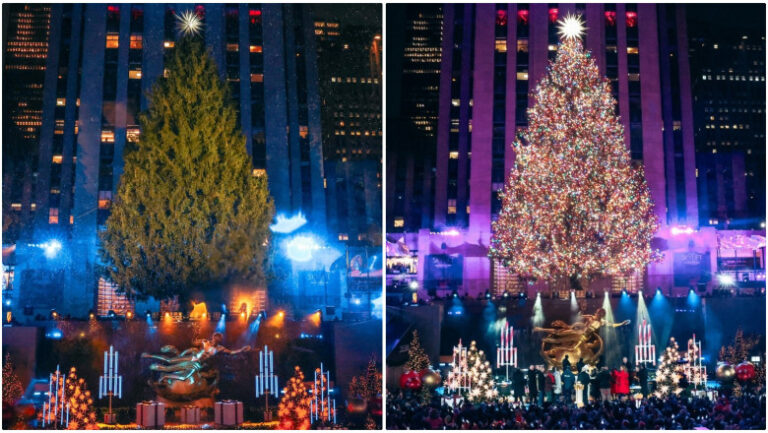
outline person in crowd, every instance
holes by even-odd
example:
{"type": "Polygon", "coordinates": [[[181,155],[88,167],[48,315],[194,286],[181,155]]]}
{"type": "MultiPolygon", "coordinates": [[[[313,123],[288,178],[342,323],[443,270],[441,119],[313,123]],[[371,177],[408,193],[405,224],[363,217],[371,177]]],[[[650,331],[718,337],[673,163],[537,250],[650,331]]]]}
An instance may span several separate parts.
{"type": "Polygon", "coordinates": [[[563,370],[562,377],[562,391],[564,399],[566,404],[570,404],[572,401],[575,382],[575,376],[570,368],[563,370]]]}
{"type": "Polygon", "coordinates": [[[571,368],[571,364],[569,358],[570,357],[566,354],[563,359],[562,364],[563,371],[572,369],[571,368]]]}
{"type": "Polygon", "coordinates": [[[532,403],[536,402],[538,398],[538,389],[537,372],[536,368],[530,364],[527,376],[528,394],[528,401],[532,403]]]}
{"type": "Polygon", "coordinates": [[[512,379],[514,391],[514,395],[513,397],[515,401],[524,402],[525,390],[526,382],[524,374],[522,369],[516,368],[513,374],[512,379]]]}
{"type": "Polygon", "coordinates": [[[648,383],[648,371],[643,363],[637,367],[636,375],[638,383],[640,387],[640,392],[643,396],[643,398],[647,398],[649,392],[648,383]]]}
{"type": "Polygon", "coordinates": [[[598,380],[601,396],[601,401],[607,401],[611,399],[611,376],[609,371],[607,367],[603,366],[598,374],[598,380]]]}
{"type": "Polygon", "coordinates": [[[624,365],[626,369],[627,372],[632,372],[633,370],[631,361],[627,358],[629,357],[624,356],[622,359],[622,365],[624,365]]]}
{"type": "Polygon", "coordinates": [[[544,368],[536,366],[536,379],[537,383],[538,395],[537,403],[540,405],[542,404],[546,395],[546,376],[544,373],[544,368]]]}
{"type": "Polygon", "coordinates": [[[577,361],[576,368],[577,374],[580,373],[585,365],[583,358],[579,358],[578,363],[577,361]]]}
{"type": "Polygon", "coordinates": [[[592,368],[590,371],[590,387],[589,393],[591,400],[596,401],[594,402],[600,401],[600,390],[598,378],[598,368],[592,368]]]}
{"type": "Polygon", "coordinates": [[[553,387],[553,392],[554,396],[553,401],[559,402],[561,400],[562,392],[562,375],[561,370],[555,367],[553,370],[553,378],[554,382],[553,387]]]}
{"type": "Polygon", "coordinates": [[[619,368],[619,370],[614,372],[614,385],[615,393],[619,398],[624,399],[629,395],[630,389],[629,377],[629,373],[626,369],[626,367],[623,363],[619,368]]]}
{"type": "Polygon", "coordinates": [[[589,400],[588,396],[589,388],[590,378],[587,365],[584,365],[579,373],[577,377],[578,382],[583,385],[583,389],[581,390],[582,394],[582,399],[585,405],[589,400]]]}
{"type": "Polygon", "coordinates": [[[544,386],[545,400],[552,403],[553,399],[554,377],[550,367],[545,367],[543,373],[545,380],[544,386]]]}

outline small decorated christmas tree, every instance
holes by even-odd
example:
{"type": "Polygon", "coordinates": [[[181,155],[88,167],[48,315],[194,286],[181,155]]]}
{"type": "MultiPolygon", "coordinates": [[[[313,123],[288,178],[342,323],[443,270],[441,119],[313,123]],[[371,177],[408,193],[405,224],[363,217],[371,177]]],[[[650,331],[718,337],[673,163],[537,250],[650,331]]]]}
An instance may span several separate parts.
{"type": "Polygon", "coordinates": [[[310,428],[310,397],[304,384],[304,375],[300,368],[296,365],[293,377],[291,377],[283,390],[283,396],[278,407],[278,412],[279,424],[278,429],[283,430],[306,430],[310,428]]]}
{"type": "Polygon", "coordinates": [[[683,373],[678,362],[680,358],[678,345],[674,338],[670,338],[669,345],[661,356],[660,363],[657,370],[655,379],[656,383],[656,388],[655,395],[661,399],[673,394],[677,395],[683,391],[680,385],[680,381],[683,376],[683,373]]]}
{"type": "Polygon", "coordinates": [[[406,370],[419,372],[424,369],[430,367],[430,360],[420,343],[418,332],[414,330],[412,339],[408,350],[409,356],[405,366],[406,370]]]}
{"type": "Polygon", "coordinates": [[[4,365],[2,369],[2,403],[8,405],[12,405],[22,396],[24,391],[19,378],[16,374],[15,369],[10,354],[6,354],[4,365]]]}
{"type": "Polygon", "coordinates": [[[90,392],[84,379],[77,376],[75,367],[72,367],[67,378],[66,389],[66,400],[69,405],[70,412],[68,429],[75,430],[91,429],[96,427],[96,415],[93,409],[93,400],[90,392]]]}
{"type": "Polygon", "coordinates": [[[486,359],[484,352],[478,349],[475,341],[472,341],[468,350],[467,354],[469,375],[471,386],[468,397],[471,402],[489,401],[493,400],[497,397],[498,392],[495,388],[494,380],[490,363],[486,359]]]}
{"type": "Polygon", "coordinates": [[[379,396],[382,394],[382,373],[378,369],[375,358],[371,357],[368,364],[365,377],[366,388],[368,392],[368,398],[379,396]]]}

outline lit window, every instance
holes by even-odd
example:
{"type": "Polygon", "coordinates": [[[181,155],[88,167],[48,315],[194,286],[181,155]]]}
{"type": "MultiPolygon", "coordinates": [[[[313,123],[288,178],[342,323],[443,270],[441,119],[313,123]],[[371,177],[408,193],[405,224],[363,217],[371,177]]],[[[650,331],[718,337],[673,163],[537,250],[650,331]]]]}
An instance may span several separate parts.
{"type": "Polygon", "coordinates": [[[62,156],[63,155],[53,155],[52,158],[52,163],[57,164],[61,164],[63,159],[62,156]]]}
{"type": "Polygon", "coordinates": [[[251,77],[251,82],[254,83],[262,83],[263,81],[263,74],[260,74],[252,73],[250,77],[251,77]]]}
{"type": "Polygon", "coordinates": [[[108,143],[113,143],[115,139],[114,132],[115,131],[109,130],[102,130],[101,135],[101,142],[108,143]]]}
{"type": "Polygon", "coordinates": [[[460,100],[458,99],[452,99],[451,104],[452,102],[452,106],[457,107],[460,105],[460,100]]]}
{"type": "Polygon", "coordinates": [[[628,76],[629,81],[639,81],[640,79],[640,74],[638,73],[629,73],[628,76]]]}
{"type": "Polygon", "coordinates": [[[553,44],[549,44],[551,45],[548,45],[548,51],[557,51],[557,45],[553,44]]]}
{"type": "Polygon", "coordinates": [[[12,203],[11,206],[12,209],[18,211],[22,210],[21,209],[21,203],[12,203]]]}
{"type": "Polygon", "coordinates": [[[458,159],[459,155],[459,152],[457,151],[450,151],[449,154],[449,159],[458,159]]]}
{"type": "Polygon", "coordinates": [[[528,72],[517,72],[517,80],[528,80],[528,72]]]}
{"type": "Polygon", "coordinates": [[[338,238],[340,241],[344,241],[348,240],[348,235],[345,233],[339,233],[338,238]]]}
{"type": "Polygon", "coordinates": [[[262,53],[262,46],[260,45],[252,45],[249,47],[249,51],[252,53],[262,53]]]}
{"type": "Polygon", "coordinates": [[[66,104],[66,99],[64,98],[57,98],[56,103],[57,106],[65,106],[66,104]]]}
{"type": "Polygon", "coordinates": [[[630,54],[638,54],[639,52],[638,47],[627,47],[627,53],[630,54]]]}
{"type": "Polygon", "coordinates": [[[401,217],[399,217],[394,219],[394,227],[399,228],[405,227],[404,226],[404,219],[401,217]]]}
{"type": "Polygon", "coordinates": [[[115,33],[109,33],[106,37],[106,48],[109,49],[113,49],[118,48],[119,42],[119,34],[115,33]]]}
{"type": "Polygon", "coordinates": [[[98,209],[104,210],[110,208],[112,197],[112,191],[98,191],[98,209]]]}
{"type": "Polygon", "coordinates": [[[236,43],[228,43],[226,46],[226,50],[230,52],[238,52],[239,50],[239,45],[236,43]]]}
{"type": "Polygon", "coordinates": [[[448,200],[448,214],[456,214],[456,201],[455,199],[452,199],[448,200]]]}
{"type": "Polygon", "coordinates": [[[300,137],[306,139],[308,136],[308,127],[306,126],[301,126],[300,124],[299,129],[299,133],[300,137]]]}
{"type": "Polygon", "coordinates": [[[126,129],[126,138],[129,143],[136,143],[139,141],[140,133],[140,129],[136,128],[126,129]]]}
{"type": "Polygon", "coordinates": [[[130,70],[129,73],[129,79],[141,79],[141,70],[130,70]]]}
{"type": "Polygon", "coordinates": [[[165,41],[164,44],[164,48],[173,48],[175,45],[174,41],[165,41]]]}
{"type": "Polygon", "coordinates": [[[261,177],[266,176],[266,171],[267,170],[263,169],[254,168],[252,171],[252,176],[257,177],[261,177]]]}
{"type": "Polygon", "coordinates": [[[681,129],[681,122],[679,121],[673,121],[673,131],[677,131],[681,129]]]}
{"type": "Polygon", "coordinates": [[[59,209],[57,208],[50,208],[49,211],[49,224],[58,224],[59,218],[59,209]]]}
{"type": "Polygon", "coordinates": [[[505,53],[507,52],[507,43],[506,39],[500,39],[502,40],[497,39],[496,41],[495,39],[495,48],[496,52],[505,53]]]}
{"type": "Polygon", "coordinates": [[[517,42],[517,52],[528,52],[528,39],[518,39],[517,42]]]}
{"type": "Polygon", "coordinates": [[[143,47],[143,36],[139,34],[138,35],[134,34],[133,34],[131,35],[130,36],[130,44],[129,42],[130,49],[142,49],[143,47]]]}

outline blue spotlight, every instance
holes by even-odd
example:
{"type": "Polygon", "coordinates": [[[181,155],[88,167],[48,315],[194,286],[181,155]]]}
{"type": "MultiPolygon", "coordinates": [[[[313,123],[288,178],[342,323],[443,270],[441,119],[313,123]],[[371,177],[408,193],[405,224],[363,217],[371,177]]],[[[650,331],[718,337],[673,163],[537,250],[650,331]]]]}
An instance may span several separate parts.
{"type": "Polygon", "coordinates": [[[49,339],[56,340],[60,340],[63,336],[63,334],[61,330],[57,328],[52,328],[48,330],[47,330],[45,334],[45,337],[49,339]]]}
{"type": "Polygon", "coordinates": [[[47,242],[42,244],[41,246],[43,250],[45,257],[49,259],[52,259],[56,257],[62,248],[62,244],[57,239],[52,239],[47,242]]]}
{"type": "Polygon", "coordinates": [[[314,237],[305,235],[297,235],[285,243],[285,248],[288,258],[295,262],[306,262],[312,259],[314,251],[320,249],[320,246],[314,237]]]}
{"type": "Polygon", "coordinates": [[[222,313],[216,327],[216,332],[222,333],[223,334],[225,332],[226,328],[226,314],[222,313]]]}
{"type": "Polygon", "coordinates": [[[699,297],[692,288],[689,291],[687,298],[687,302],[688,306],[693,307],[694,307],[698,304],[700,299],[699,297]]]}

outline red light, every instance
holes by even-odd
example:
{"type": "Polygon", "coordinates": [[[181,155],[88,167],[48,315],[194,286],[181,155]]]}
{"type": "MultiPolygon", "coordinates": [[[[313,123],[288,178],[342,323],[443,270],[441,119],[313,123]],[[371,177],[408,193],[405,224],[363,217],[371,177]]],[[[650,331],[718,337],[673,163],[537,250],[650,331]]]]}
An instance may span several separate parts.
{"type": "Polygon", "coordinates": [[[518,22],[524,25],[528,25],[529,19],[529,11],[526,9],[520,9],[522,10],[518,10],[517,14],[518,16],[518,22]]]}
{"type": "Polygon", "coordinates": [[[549,16],[549,20],[553,23],[557,21],[558,15],[558,8],[550,8],[548,12],[549,16]]]}
{"type": "Polygon", "coordinates": [[[114,13],[118,13],[119,12],[119,8],[118,6],[110,5],[107,8],[108,12],[114,13]]]}
{"type": "Polygon", "coordinates": [[[605,11],[605,16],[606,24],[612,27],[616,26],[616,12],[614,11],[605,11]]]}
{"type": "Polygon", "coordinates": [[[261,16],[261,10],[249,10],[249,15],[252,16],[257,16],[255,17],[261,16]]]}
{"type": "Polygon", "coordinates": [[[635,27],[637,24],[637,12],[631,11],[627,11],[626,14],[626,21],[627,27],[635,27]]]}
{"type": "Polygon", "coordinates": [[[505,10],[497,10],[496,23],[496,25],[502,26],[506,26],[508,21],[507,11],[505,10]]]}

